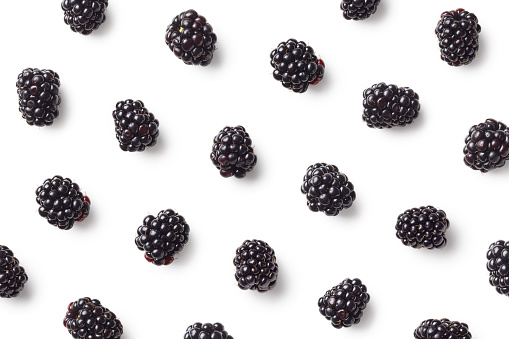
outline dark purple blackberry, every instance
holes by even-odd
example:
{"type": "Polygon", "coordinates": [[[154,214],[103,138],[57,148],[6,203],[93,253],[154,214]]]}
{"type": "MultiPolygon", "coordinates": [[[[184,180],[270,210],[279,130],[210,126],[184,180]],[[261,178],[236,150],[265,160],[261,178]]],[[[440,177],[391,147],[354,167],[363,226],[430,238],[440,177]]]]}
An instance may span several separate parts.
{"type": "Polygon", "coordinates": [[[59,76],[55,71],[45,69],[41,70],[36,68],[25,68],[19,75],[16,83],[19,102],[19,110],[26,121],[29,125],[34,125],[39,127],[52,125],[54,120],[59,117],[59,111],[58,107],[61,102],[61,98],[59,92],[60,81],[59,76]]]}
{"type": "Polygon", "coordinates": [[[356,198],[356,194],[354,190],[354,185],[349,181],[347,176],[339,171],[335,165],[330,165],[323,163],[318,163],[309,166],[303,180],[301,187],[301,192],[306,195],[307,200],[307,204],[310,210],[314,212],[322,211],[329,216],[336,216],[340,211],[351,207],[356,198]]]}
{"type": "Polygon", "coordinates": [[[449,222],[444,211],[437,209],[432,206],[408,209],[398,216],[398,220],[396,226],[396,236],[403,244],[414,248],[441,249],[445,247],[448,242],[444,235],[449,227],[449,222]]]}
{"type": "Polygon", "coordinates": [[[89,215],[90,209],[90,199],[80,191],[80,187],[77,183],[73,183],[71,179],[57,175],[50,179],[46,179],[42,185],[37,188],[36,193],[37,197],[36,200],[39,205],[39,214],[43,217],[47,219],[48,223],[64,230],[68,230],[72,228],[75,221],[79,222],[83,220],[89,215]]]}
{"type": "Polygon", "coordinates": [[[377,7],[381,0],[343,0],[341,3],[341,10],[342,8],[344,18],[348,20],[355,20],[355,21],[367,19],[368,18],[377,11],[377,7]]]}
{"type": "Polygon", "coordinates": [[[213,323],[215,324],[207,323],[195,323],[187,328],[186,332],[183,339],[233,339],[233,336],[228,335],[227,331],[224,330],[224,326],[220,323],[213,323]]]}
{"type": "Polygon", "coordinates": [[[215,137],[210,157],[213,163],[220,171],[220,175],[226,178],[233,176],[240,179],[245,177],[247,172],[251,172],[257,163],[257,157],[254,153],[251,139],[245,128],[241,126],[231,127],[227,126],[220,131],[215,137]]]}
{"type": "Polygon", "coordinates": [[[326,319],[331,321],[332,326],[336,328],[349,327],[360,322],[363,315],[363,311],[370,300],[370,296],[367,292],[367,289],[360,279],[349,279],[347,278],[338,285],[326,292],[325,295],[318,300],[319,311],[326,319]]]}
{"type": "Polygon", "coordinates": [[[458,9],[454,11],[447,11],[441,14],[441,18],[436,27],[435,33],[438,38],[441,55],[441,59],[453,66],[469,65],[476,56],[479,48],[479,34],[481,31],[481,27],[478,23],[478,19],[474,14],[462,9],[458,9]]]}
{"type": "Polygon", "coordinates": [[[157,217],[150,215],[145,217],[142,225],[138,227],[135,243],[140,251],[145,251],[145,259],[150,262],[158,266],[171,264],[174,260],[174,255],[178,254],[183,249],[189,238],[190,227],[186,222],[184,217],[170,209],[159,211],[157,217]]]}
{"type": "Polygon", "coordinates": [[[120,101],[116,104],[116,108],[113,112],[113,116],[115,124],[116,137],[122,150],[131,152],[140,151],[144,151],[148,147],[152,147],[157,143],[157,139],[159,135],[159,121],[155,118],[154,114],[150,113],[145,107],[143,102],[139,100],[135,101],[129,99],[124,101],[120,101]]]}
{"type": "Polygon", "coordinates": [[[484,173],[500,167],[504,166],[509,153],[509,130],[504,123],[492,119],[488,119],[483,123],[472,126],[469,131],[469,135],[465,139],[465,146],[463,151],[464,155],[464,163],[469,167],[475,170],[479,170],[484,173]]]}
{"type": "Polygon", "coordinates": [[[0,297],[7,298],[17,297],[24,288],[25,283],[28,281],[28,277],[23,267],[19,266],[19,260],[14,256],[12,251],[6,246],[0,245],[0,297]]]}
{"type": "Polygon", "coordinates": [[[398,87],[395,85],[386,85],[384,82],[374,85],[364,91],[363,95],[364,99],[363,102],[364,110],[362,118],[370,128],[390,128],[398,126],[402,127],[412,123],[419,115],[420,106],[418,94],[408,87],[398,87]]]}
{"type": "Polygon", "coordinates": [[[276,49],[273,50],[270,55],[271,59],[271,65],[274,69],[273,76],[276,80],[281,82],[283,86],[297,93],[305,93],[310,85],[315,85],[323,79],[325,65],[323,61],[316,56],[313,48],[302,41],[299,42],[295,39],[290,39],[285,42],[281,42],[276,49]]]}
{"type": "Polygon", "coordinates": [[[469,331],[467,324],[455,321],[451,321],[447,319],[428,319],[430,320],[423,321],[418,328],[415,329],[414,334],[414,339],[471,339],[472,337],[469,331]]]}
{"type": "Polygon", "coordinates": [[[488,258],[487,266],[490,276],[489,280],[491,285],[495,287],[497,292],[504,295],[509,296],[509,242],[500,240],[491,244],[487,253],[487,260],[488,258]]]}
{"type": "Polygon", "coordinates": [[[236,255],[233,261],[236,268],[235,277],[239,287],[244,290],[251,289],[260,292],[265,292],[275,287],[278,275],[278,266],[274,251],[265,241],[256,240],[246,240],[236,251],[236,255]]]}
{"type": "Polygon", "coordinates": [[[106,17],[105,12],[108,5],[108,0],[63,0],[61,4],[62,9],[64,12],[64,22],[69,25],[72,31],[85,35],[89,35],[95,30],[105,21],[106,17]]]}
{"type": "Polygon", "coordinates": [[[194,10],[190,9],[174,17],[171,24],[167,27],[165,39],[167,44],[172,52],[187,65],[197,65],[206,66],[211,63],[217,40],[216,36],[211,25],[207,22],[206,18],[200,15],[194,10]]]}
{"type": "Polygon", "coordinates": [[[95,339],[116,339],[121,337],[123,333],[123,328],[122,324],[115,314],[101,304],[99,300],[85,297],[69,304],[67,312],[63,322],[68,331],[74,338],[95,339]]]}

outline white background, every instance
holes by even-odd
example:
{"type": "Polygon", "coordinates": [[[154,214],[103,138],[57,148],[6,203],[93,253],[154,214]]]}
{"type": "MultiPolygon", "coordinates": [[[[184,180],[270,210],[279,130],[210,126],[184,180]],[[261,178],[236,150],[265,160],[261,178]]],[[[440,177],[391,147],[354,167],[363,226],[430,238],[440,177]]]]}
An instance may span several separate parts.
{"type": "Polygon", "coordinates": [[[507,299],[489,285],[485,254],[491,242],[509,237],[505,191],[509,177],[509,167],[485,175],[467,168],[462,161],[464,140],[470,127],[490,117],[509,123],[507,107],[507,2],[383,0],[376,14],[362,23],[344,20],[339,0],[303,1],[110,1],[106,22],[89,37],[73,33],[64,23],[59,0],[25,0],[5,3],[0,27],[2,46],[0,89],[2,105],[2,170],[0,243],[10,247],[28,272],[29,281],[19,298],[0,300],[1,338],[71,338],[62,324],[68,302],[87,296],[96,298],[118,315],[124,326],[124,339],[149,338],[182,338],[187,326],[195,322],[221,322],[235,339],[295,337],[336,338],[410,338],[422,319],[447,317],[468,323],[475,338],[496,338],[507,332],[507,299]],[[169,207],[184,215],[191,228],[190,242],[171,266],[159,267],[147,263],[134,244],[135,232],[145,216],[169,207]],[[412,126],[389,130],[370,130],[362,121],[362,90],[381,81],[413,88],[421,97],[422,113],[412,126]],[[62,114],[52,127],[29,127],[18,112],[15,80],[25,67],[51,68],[61,75],[62,114]],[[309,211],[299,187],[308,165],[317,162],[335,163],[354,183],[358,198],[352,208],[333,218],[309,211]],[[302,95],[289,92],[272,78],[268,55],[279,42],[292,37],[309,43],[326,63],[325,79],[302,95]],[[56,230],[37,214],[35,188],[56,173],[76,180],[92,201],[90,217],[69,231],[56,230]],[[175,15],[192,7],[209,20],[218,36],[217,50],[209,68],[187,66],[173,56],[164,41],[165,29],[175,15]],[[440,60],[434,29],[442,12],[462,7],[477,14],[482,26],[479,55],[471,65],[455,69],[440,60]],[[235,286],[233,258],[236,249],[245,239],[265,239],[275,250],[280,269],[277,288],[265,294],[241,290],[235,286]],[[407,208],[429,204],[445,210],[451,222],[445,250],[417,250],[403,246],[395,236],[396,217],[407,208]],[[124,153],[118,148],[111,113],[118,100],[141,99],[160,121],[158,145],[142,153],[124,153]],[[223,126],[242,124],[252,136],[259,163],[245,179],[223,179],[208,159],[213,137],[223,126]],[[372,298],[359,325],[337,331],[318,313],[317,300],[325,291],[345,278],[362,278],[372,298]]]}

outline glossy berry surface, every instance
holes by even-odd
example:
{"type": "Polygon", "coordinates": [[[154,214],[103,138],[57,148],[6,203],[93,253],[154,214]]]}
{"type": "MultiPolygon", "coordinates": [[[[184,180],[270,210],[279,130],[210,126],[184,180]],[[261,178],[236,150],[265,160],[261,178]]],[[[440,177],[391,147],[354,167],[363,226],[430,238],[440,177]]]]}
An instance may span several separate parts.
{"type": "Polygon", "coordinates": [[[343,0],[341,3],[341,10],[342,8],[344,18],[348,20],[363,20],[368,18],[377,11],[377,8],[380,3],[380,0],[343,0]]]}
{"type": "Polygon", "coordinates": [[[19,110],[26,121],[29,125],[34,125],[39,127],[52,125],[54,121],[59,115],[59,106],[61,102],[61,98],[59,92],[60,82],[59,75],[54,71],[45,69],[41,70],[34,68],[26,68],[19,75],[16,83],[19,103],[19,110]]]}
{"type": "Polygon", "coordinates": [[[72,31],[85,35],[89,35],[101,25],[106,19],[105,12],[108,6],[108,0],[63,0],[61,4],[62,9],[64,12],[64,22],[69,25],[72,31]]]}
{"type": "Polygon", "coordinates": [[[290,89],[294,92],[299,93],[305,93],[310,85],[315,85],[323,79],[325,63],[316,56],[313,48],[302,41],[298,41],[295,39],[290,39],[285,42],[281,42],[270,54],[271,60],[271,65],[274,69],[273,74],[274,79],[281,82],[284,87],[290,89]]]}
{"type": "Polygon", "coordinates": [[[63,322],[65,326],[73,338],[96,339],[116,339],[121,337],[123,333],[123,328],[122,324],[115,314],[101,304],[99,300],[85,297],[69,304],[67,312],[63,322]]]}
{"type": "Polygon", "coordinates": [[[19,266],[19,260],[14,255],[12,251],[6,246],[0,245],[0,298],[10,298],[17,297],[24,288],[25,283],[28,281],[28,277],[23,267],[19,266]]]}
{"type": "Polygon", "coordinates": [[[455,321],[451,321],[448,319],[428,319],[430,320],[423,321],[418,328],[415,329],[414,334],[414,339],[471,339],[472,337],[469,331],[467,324],[455,321]]]}
{"type": "Polygon", "coordinates": [[[116,137],[122,150],[132,152],[139,151],[143,151],[148,147],[152,147],[157,143],[157,139],[159,135],[159,121],[155,118],[154,114],[150,113],[142,101],[129,99],[124,101],[120,101],[116,104],[116,108],[113,112],[115,127],[116,137]]]}
{"type": "Polygon", "coordinates": [[[503,295],[509,296],[509,242],[500,240],[491,244],[487,253],[487,268],[489,272],[489,280],[491,285],[495,287],[497,292],[503,295]]]}
{"type": "Polygon", "coordinates": [[[441,249],[445,247],[447,243],[445,234],[450,225],[445,212],[432,206],[421,207],[409,209],[398,216],[398,220],[396,224],[396,236],[403,244],[414,248],[441,249]]]}
{"type": "Polygon", "coordinates": [[[479,48],[479,34],[481,31],[481,27],[478,23],[478,19],[474,14],[459,8],[459,10],[443,12],[435,30],[435,33],[439,41],[439,45],[441,53],[441,59],[453,66],[469,65],[476,56],[479,48]]]}
{"type": "Polygon", "coordinates": [[[67,230],[71,229],[76,221],[81,221],[89,215],[90,209],[90,199],[82,193],[78,184],[73,182],[71,179],[57,175],[50,179],[46,179],[42,185],[37,188],[36,193],[37,197],[36,200],[39,205],[39,214],[43,217],[47,219],[48,223],[60,229],[67,230]]]}
{"type": "Polygon", "coordinates": [[[249,289],[264,292],[274,288],[276,284],[278,275],[278,265],[276,262],[276,257],[274,251],[265,241],[256,240],[246,240],[236,251],[236,255],[233,261],[236,269],[235,276],[239,288],[245,290],[249,289]]]}
{"type": "Polygon", "coordinates": [[[227,126],[220,131],[214,138],[213,142],[212,151],[210,157],[213,163],[220,172],[221,176],[226,178],[234,176],[240,179],[245,177],[247,173],[253,170],[257,162],[257,156],[255,155],[250,136],[242,126],[231,127],[227,126]]]}
{"type": "Polygon", "coordinates": [[[329,216],[334,216],[344,209],[347,209],[351,207],[356,198],[356,194],[354,190],[354,185],[349,181],[347,176],[339,171],[335,165],[330,165],[323,163],[318,163],[309,166],[303,179],[303,183],[301,186],[301,192],[306,195],[308,208],[314,212],[322,211],[329,216]]]}
{"type": "Polygon", "coordinates": [[[144,218],[142,225],[138,227],[135,243],[140,251],[145,251],[145,259],[153,264],[158,266],[171,264],[174,260],[174,256],[182,250],[189,239],[190,227],[186,222],[184,217],[170,209],[159,211],[158,216],[149,215],[144,218]]]}
{"type": "Polygon", "coordinates": [[[364,111],[362,117],[363,121],[370,127],[379,129],[396,127],[398,126],[403,127],[412,123],[419,115],[420,106],[418,94],[408,87],[399,87],[395,85],[387,85],[382,82],[364,90],[363,95],[363,101],[364,111]]]}
{"type": "Polygon", "coordinates": [[[217,40],[216,36],[211,25],[207,22],[206,18],[200,15],[194,10],[190,9],[174,17],[171,24],[167,27],[165,39],[167,44],[176,57],[180,59],[187,65],[196,65],[207,66],[211,63],[217,40]]]}
{"type": "Polygon", "coordinates": [[[370,296],[367,292],[367,289],[360,279],[345,279],[338,285],[327,291],[323,297],[319,298],[318,305],[320,313],[328,320],[330,320],[333,327],[338,328],[349,327],[360,322],[363,315],[363,311],[370,300],[370,296]]]}
{"type": "Polygon", "coordinates": [[[213,323],[215,324],[207,323],[200,323],[198,322],[188,327],[184,336],[184,339],[233,339],[233,337],[227,333],[224,327],[221,323],[213,323]]]}
{"type": "Polygon", "coordinates": [[[504,123],[488,118],[485,122],[471,127],[468,135],[465,140],[465,145],[463,150],[464,156],[464,162],[468,167],[485,173],[505,165],[506,160],[509,155],[509,130],[504,123]]]}

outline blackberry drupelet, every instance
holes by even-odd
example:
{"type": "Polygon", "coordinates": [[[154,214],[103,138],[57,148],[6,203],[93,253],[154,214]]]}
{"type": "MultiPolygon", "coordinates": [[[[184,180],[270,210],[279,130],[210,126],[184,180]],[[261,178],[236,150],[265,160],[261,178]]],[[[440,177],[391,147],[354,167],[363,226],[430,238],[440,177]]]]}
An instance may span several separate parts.
{"type": "Polygon", "coordinates": [[[39,205],[39,214],[43,217],[47,219],[48,223],[64,230],[68,230],[72,228],[75,221],[79,222],[83,220],[89,215],[90,209],[90,199],[80,191],[79,185],[68,178],[64,178],[61,176],[57,175],[50,179],[46,179],[42,185],[37,188],[36,193],[37,197],[36,200],[39,205]]]}
{"type": "Polygon", "coordinates": [[[184,339],[232,339],[234,338],[225,331],[224,326],[220,323],[213,323],[215,324],[207,323],[202,323],[204,324],[198,322],[188,327],[184,336],[184,339]]]}
{"type": "Polygon", "coordinates": [[[236,268],[235,278],[239,287],[244,290],[251,289],[260,292],[265,292],[271,289],[276,285],[278,274],[278,266],[274,251],[265,241],[256,240],[246,240],[236,251],[236,255],[233,261],[236,268]]]}
{"type": "Polygon", "coordinates": [[[64,12],[64,22],[69,25],[72,31],[85,35],[89,35],[101,25],[106,19],[105,12],[108,6],[108,0],[63,0],[61,4],[62,9],[64,12]]]}
{"type": "Polygon", "coordinates": [[[342,8],[344,18],[348,20],[355,20],[355,21],[367,19],[368,18],[377,11],[377,7],[381,0],[343,0],[341,3],[341,10],[342,8]]]}
{"type": "Polygon", "coordinates": [[[23,267],[19,266],[19,261],[8,247],[0,245],[0,297],[7,298],[17,297],[24,288],[25,283],[28,281],[28,277],[23,267]]]}
{"type": "Polygon", "coordinates": [[[351,207],[356,198],[356,194],[354,190],[354,185],[349,181],[347,176],[339,171],[335,165],[330,165],[323,163],[318,163],[309,166],[303,180],[301,187],[301,192],[306,195],[307,200],[307,204],[310,210],[314,212],[322,211],[329,216],[336,216],[340,211],[351,207]]]}
{"type": "Polygon", "coordinates": [[[122,324],[115,314],[101,304],[99,300],[86,297],[70,303],[65,317],[63,323],[73,338],[98,339],[116,339],[121,337],[123,333],[123,328],[122,324]]]}
{"type": "Polygon", "coordinates": [[[449,226],[449,222],[444,211],[437,209],[432,206],[408,209],[398,216],[398,220],[396,226],[396,236],[404,245],[416,248],[441,249],[445,247],[447,243],[445,234],[449,226]]]}
{"type": "Polygon", "coordinates": [[[363,315],[363,311],[370,300],[370,296],[367,292],[367,289],[360,279],[349,279],[347,278],[338,285],[326,292],[325,295],[318,300],[319,311],[326,319],[331,321],[332,326],[336,328],[349,327],[360,322],[363,315]]]}
{"type": "Polygon", "coordinates": [[[295,39],[290,39],[285,42],[281,42],[276,49],[273,50],[270,55],[271,59],[271,65],[274,69],[273,76],[276,80],[281,82],[283,86],[297,93],[305,93],[310,85],[315,85],[323,79],[325,65],[323,61],[316,56],[313,48],[302,41],[299,42],[295,39]]]}
{"type": "Polygon", "coordinates": [[[211,25],[207,22],[206,18],[200,15],[194,10],[190,9],[174,17],[172,23],[167,27],[165,39],[167,44],[172,52],[187,65],[196,65],[207,66],[211,63],[217,40],[216,36],[211,25]]]}
{"type": "Polygon", "coordinates": [[[472,337],[469,331],[467,324],[455,321],[451,321],[447,319],[428,319],[430,320],[423,321],[418,328],[415,329],[414,334],[414,339],[426,339],[430,338],[435,339],[471,339],[472,337]]]}
{"type": "Polygon", "coordinates": [[[441,59],[453,66],[469,65],[476,56],[479,48],[479,34],[481,31],[481,27],[478,23],[478,19],[474,14],[462,9],[458,9],[454,11],[449,11],[442,13],[441,18],[436,27],[435,33],[438,38],[441,55],[441,59]]]}
{"type": "Polygon", "coordinates": [[[363,102],[364,110],[362,118],[370,128],[390,128],[398,126],[403,127],[413,122],[419,115],[420,106],[418,94],[408,87],[399,87],[395,85],[386,85],[384,82],[374,85],[364,91],[363,95],[364,99],[363,102]]]}
{"type": "Polygon", "coordinates": [[[220,131],[215,137],[210,157],[213,163],[220,172],[220,175],[226,178],[233,176],[240,179],[245,177],[247,172],[251,172],[257,163],[257,157],[254,153],[251,139],[245,128],[241,126],[231,127],[227,126],[220,131]]]}
{"type": "Polygon", "coordinates": [[[54,120],[59,117],[59,111],[58,107],[61,102],[61,98],[59,94],[60,79],[58,74],[54,71],[45,69],[41,70],[34,68],[25,68],[19,75],[16,83],[19,102],[19,110],[26,121],[29,125],[34,125],[39,127],[52,125],[54,120]]]}
{"type": "Polygon", "coordinates": [[[189,237],[190,227],[186,222],[184,217],[170,209],[159,211],[157,217],[150,215],[145,217],[142,225],[138,227],[135,243],[140,251],[145,251],[145,259],[150,262],[158,266],[171,264],[174,260],[174,255],[180,252],[188,241],[189,237]]]}
{"type": "Polygon", "coordinates": [[[489,280],[491,285],[495,287],[497,292],[504,295],[509,296],[509,242],[500,240],[491,244],[487,253],[487,260],[488,258],[487,266],[490,276],[489,280]]]}
{"type": "Polygon", "coordinates": [[[463,151],[464,155],[464,163],[469,167],[475,170],[479,170],[484,173],[500,167],[504,166],[509,154],[509,130],[504,123],[492,119],[488,119],[483,123],[472,126],[469,131],[469,135],[465,139],[465,146],[463,151]]]}
{"type": "Polygon", "coordinates": [[[122,150],[131,152],[140,151],[144,151],[148,147],[152,147],[157,143],[157,139],[159,135],[159,121],[155,118],[154,114],[150,113],[145,107],[143,102],[139,100],[135,101],[129,99],[124,101],[120,101],[116,104],[116,108],[113,112],[113,116],[115,124],[116,137],[122,150]]]}

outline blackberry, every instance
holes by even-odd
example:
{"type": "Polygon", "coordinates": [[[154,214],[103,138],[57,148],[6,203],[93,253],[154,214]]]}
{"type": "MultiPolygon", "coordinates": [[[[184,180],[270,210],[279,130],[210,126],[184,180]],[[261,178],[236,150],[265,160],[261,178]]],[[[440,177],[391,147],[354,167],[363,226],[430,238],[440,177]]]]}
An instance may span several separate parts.
{"type": "Polygon", "coordinates": [[[265,292],[271,289],[276,285],[278,273],[278,266],[274,251],[266,242],[259,240],[246,240],[236,251],[236,255],[233,261],[236,268],[235,277],[239,288],[245,290],[249,289],[261,292],[265,292]]]}
{"type": "Polygon", "coordinates": [[[115,314],[101,304],[99,300],[85,297],[69,304],[67,312],[63,322],[68,331],[74,338],[99,339],[103,339],[107,338],[112,339],[120,338],[123,333],[123,328],[122,324],[115,314]]]}
{"type": "Polygon", "coordinates": [[[469,331],[467,324],[455,321],[451,321],[447,319],[428,319],[430,320],[423,321],[418,328],[415,329],[414,334],[414,339],[425,339],[429,338],[436,339],[471,339],[472,337],[469,331]]]}
{"type": "Polygon", "coordinates": [[[145,251],[145,259],[150,262],[158,266],[171,264],[174,260],[174,255],[180,252],[188,241],[190,229],[183,216],[182,216],[170,209],[160,211],[156,217],[149,215],[144,218],[142,225],[138,227],[135,243],[140,251],[145,251]]]}
{"type": "Polygon", "coordinates": [[[481,31],[481,27],[478,23],[478,19],[474,14],[462,9],[458,9],[454,11],[447,11],[441,14],[441,18],[436,27],[435,33],[439,41],[439,45],[441,53],[441,59],[453,66],[469,65],[476,56],[479,48],[479,34],[481,31]]]}
{"type": "Polygon", "coordinates": [[[154,114],[150,113],[145,107],[143,102],[139,100],[135,101],[129,99],[124,101],[120,101],[116,104],[116,108],[113,112],[113,116],[115,125],[116,137],[122,150],[131,152],[140,151],[144,151],[148,147],[152,147],[157,143],[157,139],[159,135],[159,121],[155,118],[154,114]]]}
{"type": "Polygon", "coordinates": [[[47,219],[48,223],[64,230],[68,230],[72,228],[75,221],[80,222],[88,216],[90,211],[90,199],[80,191],[79,185],[68,178],[64,178],[56,174],[53,178],[45,180],[42,185],[37,188],[36,193],[37,197],[36,200],[39,205],[39,215],[47,219]]]}
{"type": "Polygon", "coordinates": [[[506,160],[509,155],[509,130],[504,123],[492,119],[488,119],[483,123],[472,126],[469,131],[469,135],[465,139],[465,146],[463,150],[464,155],[464,163],[469,167],[475,170],[480,170],[482,174],[505,165],[506,160]]]}
{"type": "Polygon", "coordinates": [[[213,163],[220,171],[220,175],[226,178],[233,176],[240,179],[245,177],[247,172],[251,172],[257,163],[257,157],[254,153],[251,139],[245,128],[241,126],[231,127],[227,126],[220,131],[214,138],[212,150],[210,157],[213,163]]]}
{"type": "Polygon", "coordinates": [[[349,327],[360,322],[363,315],[363,311],[370,300],[370,296],[367,292],[367,289],[360,279],[349,279],[347,278],[338,285],[326,292],[325,295],[318,300],[319,311],[326,319],[331,321],[332,326],[336,328],[349,327]]]}
{"type": "Polygon", "coordinates": [[[211,25],[207,22],[206,18],[200,15],[194,10],[190,9],[174,17],[171,24],[167,27],[165,39],[167,44],[172,52],[187,65],[196,65],[207,66],[211,63],[217,40],[216,36],[211,25]]]}
{"type": "Polygon", "coordinates": [[[441,249],[445,247],[447,243],[447,239],[445,237],[445,233],[449,227],[449,222],[444,211],[437,209],[432,206],[408,209],[398,216],[398,220],[396,226],[396,236],[404,245],[416,248],[441,249]]]}
{"type": "Polygon", "coordinates": [[[315,85],[323,79],[325,65],[323,61],[316,56],[313,48],[302,41],[299,42],[295,39],[290,39],[285,42],[281,42],[270,54],[272,67],[274,68],[273,77],[282,83],[283,87],[290,89],[294,92],[299,93],[305,93],[310,85],[315,85]]]}
{"type": "Polygon", "coordinates": [[[363,102],[364,110],[362,118],[370,128],[390,128],[398,126],[403,127],[413,122],[419,115],[420,106],[418,94],[408,87],[398,87],[395,85],[387,85],[382,82],[364,90],[363,96],[364,98],[363,102]]]}
{"type": "Polygon", "coordinates": [[[487,266],[490,276],[489,280],[491,285],[495,287],[497,292],[504,295],[509,296],[509,242],[500,240],[491,244],[487,253],[487,260],[488,258],[487,266]]]}
{"type": "Polygon", "coordinates": [[[28,277],[23,267],[19,266],[19,260],[14,256],[12,251],[6,246],[0,245],[0,297],[7,298],[17,297],[24,288],[25,283],[28,281],[28,277]]]}
{"type": "Polygon", "coordinates": [[[215,324],[207,323],[202,324],[198,322],[188,327],[184,336],[184,339],[233,339],[233,337],[224,330],[224,326],[220,323],[213,323],[215,324]]]}
{"type": "Polygon", "coordinates": [[[349,181],[347,176],[339,171],[335,165],[330,165],[323,163],[317,163],[309,166],[303,180],[301,187],[301,192],[306,195],[307,200],[307,204],[310,210],[314,212],[322,211],[329,216],[336,216],[341,210],[350,208],[357,197],[354,189],[354,185],[349,181]]]}
{"type": "Polygon", "coordinates": [[[34,68],[25,68],[19,75],[16,83],[19,102],[19,110],[26,121],[29,125],[34,125],[39,127],[52,125],[54,120],[59,117],[59,111],[58,107],[62,101],[59,92],[60,82],[59,75],[54,71],[45,69],[41,70],[34,68]]]}
{"type": "Polygon", "coordinates": [[[381,0],[343,0],[341,3],[341,10],[342,8],[344,18],[348,20],[355,20],[355,21],[367,19],[368,18],[377,11],[377,7],[381,0]]]}
{"type": "Polygon", "coordinates": [[[108,6],[108,0],[63,0],[61,4],[62,9],[64,12],[64,22],[69,25],[72,31],[85,35],[89,35],[95,30],[105,21],[106,17],[105,12],[108,6]]]}

